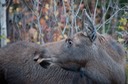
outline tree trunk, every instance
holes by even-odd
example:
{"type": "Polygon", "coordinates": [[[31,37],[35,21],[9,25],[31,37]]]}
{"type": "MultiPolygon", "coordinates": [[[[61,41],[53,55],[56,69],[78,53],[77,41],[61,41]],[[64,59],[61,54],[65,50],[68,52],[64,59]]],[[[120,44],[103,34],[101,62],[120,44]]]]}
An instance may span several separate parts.
{"type": "Polygon", "coordinates": [[[4,0],[0,0],[0,12],[1,10],[0,15],[0,19],[1,17],[0,22],[0,27],[1,25],[0,29],[1,27],[0,31],[1,30],[0,34],[1,38],[0,37],[1,41],[0,43],[2,48],[4,46],[8,43],[6,42],[7,34],[6,21],[6,1],[4,0]]]}

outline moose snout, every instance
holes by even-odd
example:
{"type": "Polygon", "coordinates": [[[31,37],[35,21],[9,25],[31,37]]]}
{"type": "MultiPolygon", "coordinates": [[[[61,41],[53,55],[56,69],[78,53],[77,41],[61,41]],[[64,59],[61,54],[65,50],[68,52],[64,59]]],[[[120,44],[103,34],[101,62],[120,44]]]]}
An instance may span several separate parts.
{"type": "Polygon", "coordinates": [[[50,56],[49,56],[47,51],[44,49],[42,51],[38,52],[37,51],[34,53],[34,57],[33,60],[39,64],[44,68],[48,68],[49,65],[50,67],[51,61],[51,60],[50,56]]]}

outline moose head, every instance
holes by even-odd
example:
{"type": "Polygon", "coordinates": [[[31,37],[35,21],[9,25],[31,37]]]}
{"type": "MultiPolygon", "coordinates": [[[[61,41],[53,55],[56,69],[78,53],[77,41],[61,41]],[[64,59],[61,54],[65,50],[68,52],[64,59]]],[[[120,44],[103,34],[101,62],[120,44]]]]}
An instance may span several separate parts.
{"type": "Polygon", "coordinates": [[[47,67],[51,64],[58,65],[65,69],[78,70],[83,66],[84,67],[88,60],[89,62],[89,58],[90,60],[91,58],[90,54],[91,55],[93,54],[92,52],[92,48],[95,48],[94,44],[92,43],[90,39],[87,35],[86,33],[80,32],[76,34],[73,37],[62,40],[62,41],[50,43],[45,44],[43,47],[44,50],[41,53],[39,57],[35,57],[35,60],[40,63],[43,67],[47,67]]]}

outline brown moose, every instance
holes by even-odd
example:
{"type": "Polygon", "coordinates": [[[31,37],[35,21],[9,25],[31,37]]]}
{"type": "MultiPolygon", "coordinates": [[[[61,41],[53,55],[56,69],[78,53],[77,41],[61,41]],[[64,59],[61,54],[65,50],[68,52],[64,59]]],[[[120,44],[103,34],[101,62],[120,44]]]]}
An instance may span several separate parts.
{"type": "Polygon", "coordinates": [[[107,35],[102,35],[98,34],[96,39],[92,42],[85,32],[78,32],[80,33],[76,33],[73,37],[65,39],[61,41],[57,42],[48,43],[43,46],[43,49],[41,54],[36,56],[35,59],[38,63],[45,68],[46,68],[49,66],[56,65],[54,66],[59,66],[64,69],[76,72],[80,72],[80,74],[85,76],[95,81],[99,84],[125,84],[125,51],[122,46],[109,36],[107,35]]]}
{"type": "Polygon", "coordinates": [[[102,35],[96,32],[96,29],[92,22],[91,18],[88,15],[86,11],[85,14],[87,17],[88,25],[84,26],[86,27],[85,29],[86,31],[79,32],[75,34],[75,35],[63,40],[56,42],[48,43],[43,46],[43,48],[42,53],[38,54],[34,59],[36,61],[43,67],[46,68],[53,65],[55,66],[59,66],[64,69],[68,71],[68,70],[71,71],[78,72],[83,76],[85,76],[94,81],[98,84],[125,84],[125,58],[126,54],[125,51],[122,46],[118,43],[111,37],[108,35],[102,35]]]}
{"type": "Polygon", "coordinates": [[[92,84],[95,82],[86,77],[80,77],[82,76],[78,73],[64,70],[62,68],[53,66],[47,69],[42,68],[39,64],[33,61],[34,55],[36,54],[40,54],[43,50],[41,46],[36,44],[23,41],[19,42],[17,42],[6,46],[6,47],[0,49],[0,84],[92,84]]]}

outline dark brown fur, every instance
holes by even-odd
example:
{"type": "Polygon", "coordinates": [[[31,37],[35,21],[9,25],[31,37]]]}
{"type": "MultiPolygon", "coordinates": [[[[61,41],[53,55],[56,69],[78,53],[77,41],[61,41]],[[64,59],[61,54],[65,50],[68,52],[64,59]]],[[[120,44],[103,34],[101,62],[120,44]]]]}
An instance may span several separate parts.
{"type": "Polygon", "coordinates": [[[15,43],[14,43],[5,47],[0,49],[0,84],[92,84],[92,81],[91,81],[85,77],[81,77],[79,73],[68,71],[66,71],[58,67],[51,67],[47,69],[42,68],[40,65],[33,61],[34,56],[35,52],[40,52],[42,51],[42,47],[41,49],[40,45],[35,44],[23,41],[15,43]]]}
{"type": "MultiPolygon", "coordinates": [[[[79,32],[72,37],[58,42],[49,43],[44,45],[43,48],[41,55],[36,59],[37,61],[38,62],[43,64],[44,63],[51,63],[51,65],[56,65],[61,67],[64,69],[73,71],[77,71],[91,79],[95,81],[99,84],[124,84],[125,82],[125,51],[122,46],[109,36],[108,35],[104,35],[98,34],[96,40],[93,42],[91,41],[85,32],[79,32]]],[[[44,65],[43,66],[44,68],[44,65]]]]}

